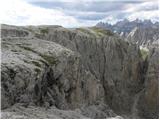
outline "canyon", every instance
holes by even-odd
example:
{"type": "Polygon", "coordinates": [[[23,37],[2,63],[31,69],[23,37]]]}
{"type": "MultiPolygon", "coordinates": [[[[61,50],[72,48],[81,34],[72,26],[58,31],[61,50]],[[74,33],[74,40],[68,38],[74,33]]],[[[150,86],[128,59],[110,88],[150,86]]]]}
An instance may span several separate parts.
{"type": "MultiPolygon", "coordinates": [[[[153,44],[148,44],[147,49],[140,49],[139,45],[124,39],[112,31],[98,27],[72,28],[65,28],[61,26],[52,25],[30,26],[14,26],[1,24],[1,49],[2,53],[1,64],[1,117],[6,118],[84,118],[159,118],[159,60],[158,41],[153,44]]],[[[135,41],[136,37],[132,37],[130,41],[135,41]]]]}

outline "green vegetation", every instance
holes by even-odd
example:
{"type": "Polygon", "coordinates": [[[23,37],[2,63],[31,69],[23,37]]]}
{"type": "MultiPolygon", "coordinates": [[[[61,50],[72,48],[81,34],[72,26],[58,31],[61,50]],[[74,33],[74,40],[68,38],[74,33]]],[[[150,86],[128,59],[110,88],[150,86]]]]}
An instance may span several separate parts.
{"type": "Polygon", "coordinates": [[[109,35],[107,36],[112,36],[115,34],[113,33],[109,30],[104,29],[96,27],[91,27],[87,29],[85,28],[77,28],[77,30],[86,34],[90,36],[97,37],[103,37],[109,35]]]}
{"type": "Polygon", "coordinates": [[[29,47],[20,45],[18,46],[28,51],[32,51],[30,52],[38,53],[36,51],[29,47]]]}
{"type": "Polygon", "coordinates": [[[33,69],[38,73],[42,72],[41,71],[41,70],[37,68],[33,69]]]}
{"type": "Polygon", "coordinates": [[[140,50],[141,54],[141,55],[144,61],[147,57],[148,57],[149,53],[147,50],[143,49],[140,50]]]}
{"type": "MultiPolygon", "coordinates": [[[[50,64],[53,65],[57,64],[58,61],[52,56],[48,55],[42,54],[36,51],[31,48],[26,46],[21,46],[20,44],[20,47],[24,49],[35,53],[39,55],[40,56],[50,64]]],[[[36,65],[36,66],[40,66],[40,65],[37,61],[37,63],[32,61],[32,63],[36,65]]],[[[40,60],[41,62],[43,61],[41,60],[40,60]]],[[[45,62],[44,60],[43,63],[45,62]]]]}
{"type": "Polygon", "coordinates": [[[39,33],[35,33],[35,37],[38,38],[42,38],[42,35],[39,33]]]}
{"type": "Polygon", "coordinates": [[[40,28],[40,33],[44,34],[42,35],[48,34],[49,31],[48,28],[40,28]]]}
{"type": "Polygon", "coordinates": [[[42,38],[46,33],[47,35],[49,31],[48,28],[39,28],[40,30],[39,34],[38,32],[33,32],[35,33],[35,37],[40,38],[42,38]]]}
{"type": "Polygon", "coordinates": [[[31,48],[27,46],[24,46],[20,45],[18,46],[28,51],[30,51],[37,54],[41,56],[41,54],[31,48]]]}
{"type": "Polygon", "coordinates": [[[41,67],[41,64],[40,63],[36,61],[32,61],[33,64],[38,67],[41,67]]]}
{"type": "Polygon", "coordinates": [[[41,59],[40,59],[39,61],[45,64],[47,63],[43,60],[41,59]]]}
{"type": "Polygon", "coordinates": [[[114,35],[110,30],[106,30],[101,28],[95,27],[90,28],[95,32],[96,32],[99,37],[102,36],[108,35],[109,36],[113,36],[114,35]]]}
{"type": "Polygon", "coordinates": [[[52,56],[39,54],[39,55],[49,63],[52,65],[58,64],[57,63],[58,61],[52,56]]]}
{"type": "Polygon", "coordinates": [[[77,28],[77,30],[84,33],[89,35],[90,36],[96,36],[88,30],[84,28],[77,28]]]}

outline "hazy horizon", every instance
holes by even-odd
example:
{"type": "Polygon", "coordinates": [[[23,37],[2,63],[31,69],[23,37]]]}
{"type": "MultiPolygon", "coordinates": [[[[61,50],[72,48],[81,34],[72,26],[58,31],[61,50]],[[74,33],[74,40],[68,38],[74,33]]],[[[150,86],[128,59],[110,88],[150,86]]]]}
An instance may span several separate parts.
{"type": "MultiPolygon", "coordinates": [[[[0,25],[4,25],[15,26],[23,27],[32,26],[61,26],[67,28],[74,28],[72,29],[77,28],[90,27],[92,27],[96,26],[97,23],[93,25],[89,26],[75,26],[71,27],[73,26],[68,27],[70,26],[66,27],[62,25],[52,24],[46,24],[32,25],[27,24],[29,25],[18,25],[10,24],[0,23],[0,25]]],[[[126,19],[126,18],[123,19],[118,21],[117,21],[114,23],[109,23],[106,21],[101,21],[99,22],[106,23],[107,23],[111,25],[115,25],[117,23],[126,19]]],[[[154,21],[150,19],[145,19],[143,20],[139,19],[137,20],[141,20],[143,22],[144,20],[151,20],[151,21],[154,25],[156,22],[160,23],[158,22],[160,21],[154,21]]],[[[136,21],[134,20],[129,20],[127,19],[129,22],[136,21]]]]}

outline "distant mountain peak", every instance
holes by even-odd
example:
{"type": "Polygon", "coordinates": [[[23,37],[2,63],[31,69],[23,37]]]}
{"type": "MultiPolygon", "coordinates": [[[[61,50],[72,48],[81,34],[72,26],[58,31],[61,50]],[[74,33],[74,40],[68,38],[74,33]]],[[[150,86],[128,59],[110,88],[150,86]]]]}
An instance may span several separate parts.
{"type": "Polygon", "coordinates": [[[119,21],[116,23],[112,25],[107,22],[100,22],[95,25],[98,27],[99,27],[103,28],[108,29],[114,32],[115,31],[117,31],[117,33],[122,33],[120,32],[127,33],[131,32],[132,29],[136,27],[141,27],[145,28],[158,26],[159,24],[159,22],[153,23],[150,19],[142,20],[141,20],[137,18],[138,19],[136,19],[132,21],[128,21],[130,20],[126,19],[119,21]]]}
{"type": "Polygon", "coordinates": [[[110,24],[106,22],[107,23],[101,22],[96,25],[96,26],[104,29],[108,29],[115,33],[116,33],[123,38],[133,42],[139,43],[137,44],[142,45],[150,45],[156,41],[158,40],[158,38],[159,34],[158,36],[159,30],[158,32],[159,26],[159,22],[157,22],[153,23],[150,19],[143,20],[136,18],[138,19],[136,19],[132,21],[128,21],[130,20],[126,19],[119,21],[113,25],[110,24]]]}
{"type": "Polygon", "coordinates": [[[107,25],[105,24],[113,26],[118,24],[121,23],[136,23],[149,24],[153,24],[158,23],[159,25],[159,22],[156,22],[154,23],[149,19],[142,20],[137,18],[138,19],[132,20],[132,21],[127,19],[127,18],[124,19],[119,21],[114,24],[113,25],[107,22],[102,22],[102,21],[96,24],[96,26],[102,24],[103,24],[107,25]]]}

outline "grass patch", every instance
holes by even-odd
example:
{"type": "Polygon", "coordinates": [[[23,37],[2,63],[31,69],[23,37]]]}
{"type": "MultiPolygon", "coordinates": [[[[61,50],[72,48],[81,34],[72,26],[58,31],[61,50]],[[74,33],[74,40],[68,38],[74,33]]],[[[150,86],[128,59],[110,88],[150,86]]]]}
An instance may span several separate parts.
{"type": "Polygon", "coordinates": [[[144,60],[148,57],[149,53],[147,50],[141,49],[140,52],[143,59],[144,60]]]}
{"type": "Polygon", "coordinates": [[[41,70],[37,68],[33,69],[36,71],[34,72],[40,73],[41,71],[41,70]]]}
{"type": "Polygon", "coordinates": [[[43,55],[41,54],[39,55],[49,63],[52,65],[58,64],[57,63],[58,61],[52,56],[47,55],[43,55]]]}
{"type": "Polygon", "coordinates": [[[77,30],[90,36],[94,36],[95,38],[95,35],[88,30],[84,28],[77,28],[77,30]]]}
{"type": "Polygon", "coordinates": [[[39,33],[35,33],[35,37],[38,38],[42,38],[43,36],[43,35],[39,33]]]}
{"type": "Polygon", "coordinates": [[[49,32],[48,28],[39,28],[40,31],[38,32],[34,32],[35,37],[40,38],[41,38],[47,34],[49,33],[49,32]]]}
{"type": "Polygon", "coordinates": [[[35,61],[31,61],[35,66],[40,67],[41,67],[41,64],[39,62],[35,61]]]}
{"type": "Polygon", "coordinates": [[[45,64],[47,63],[43,60],[41,59],[40,59],[39,61],[45,64]]]}
{"type": "MultiPolygon", "coordinates": [[[[58,60],[56,60],[53,56],[42,54],[36,51],[29,47],[23,46],[19,46],[24,49],[35,53],[39,55],[40,56],[50,64],[53,65],[57,64],[58,60]]],[[[37,62],[37,64],[34,60],[34,63],[33,62],[32,60],[33,65],[34,64],[37,66],[41,65],[37,62]]],[[[41,60],[40,61],[44,63],[46,62],[42,60],[41,60]]]]}
{"type": "Polygon", "coordinates": [[[18,46],[28,51],[32,51],[30,52],[38,53],[36,51],[29,47],[20,45],[18,46]]]}
{"type": "Polygon", "coordinates": [[[48,34],[49,31],[48,28],[40,28],[40,34],[41,32],[44,36],[44,34],[48,34]]]}
{"type": "Polygon", "coordinates": [[[96,27],[92,27],[91,29],[95,32],[96,32],[98,36],[105,36],[106,35],[111,36],[115,35],[109,30],[107,30],[96,27]]]}

